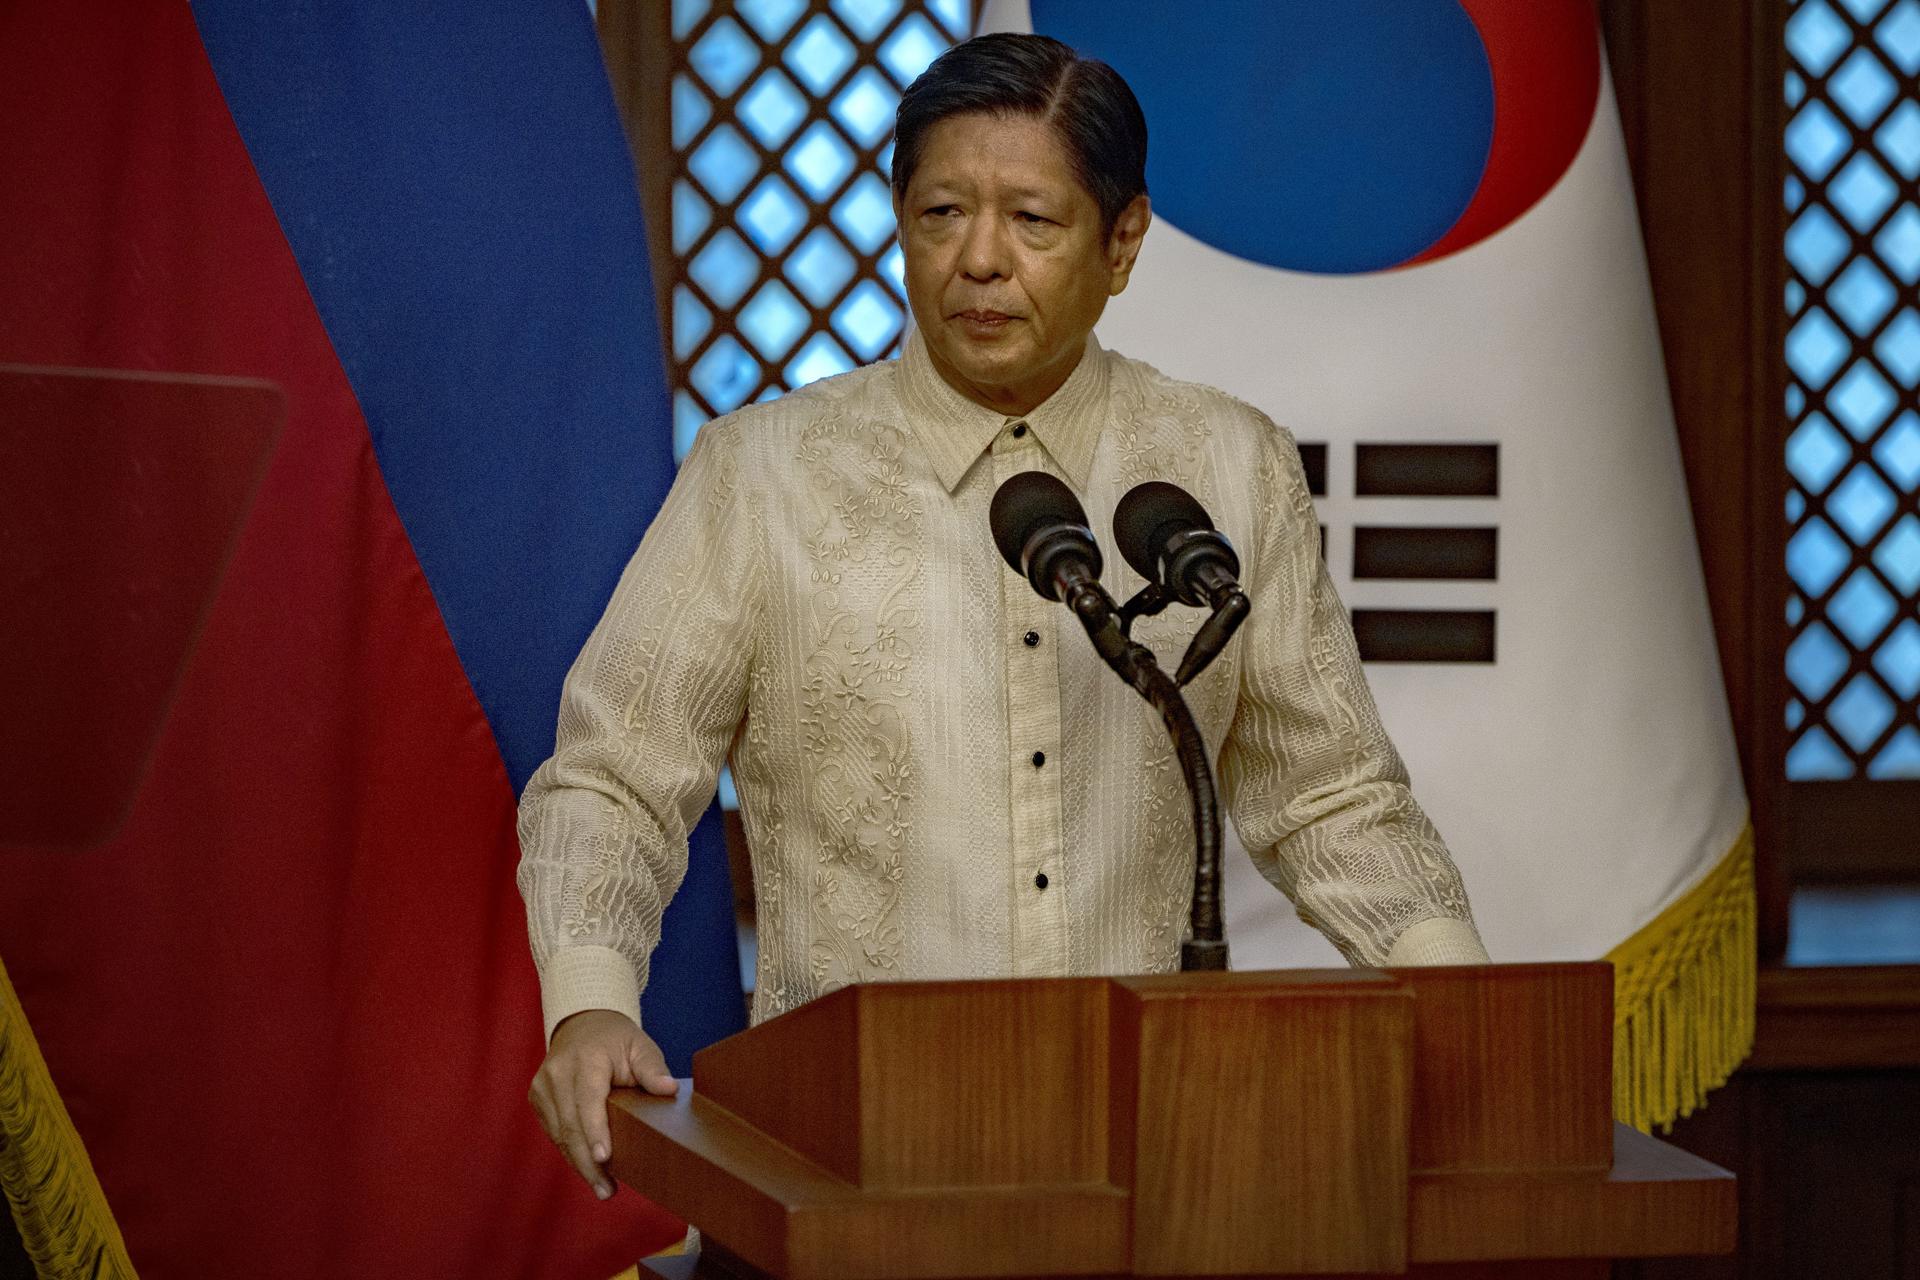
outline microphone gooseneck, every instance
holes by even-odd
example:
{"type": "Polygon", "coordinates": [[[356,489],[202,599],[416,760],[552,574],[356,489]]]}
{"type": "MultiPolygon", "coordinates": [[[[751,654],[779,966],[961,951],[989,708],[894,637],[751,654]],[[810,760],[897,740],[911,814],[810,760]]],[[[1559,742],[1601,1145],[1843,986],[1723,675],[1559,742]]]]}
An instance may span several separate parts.
{"type": "Polygon", "coordinates": [[[1161,669],[1151,651],[1128,636],[1114,601],[1098,581],[1103,561],[1080,503],[1063,481],[1044,472],[1024,472],[1003,483],[992,500],[989,517],[995,543],[1006,562],[1044,598],[1064,602],[1082,624],[1100,657],[1158,712],[1169,733],[1189,793],[1195,836],[1195,883],[1190,915],[1190,937],[1182,946],[1182,969],[1226,969],[1227,957],[1220,900],[1221,824],[1214,783],[1203,739],[1176,682],[1161,669]]]}

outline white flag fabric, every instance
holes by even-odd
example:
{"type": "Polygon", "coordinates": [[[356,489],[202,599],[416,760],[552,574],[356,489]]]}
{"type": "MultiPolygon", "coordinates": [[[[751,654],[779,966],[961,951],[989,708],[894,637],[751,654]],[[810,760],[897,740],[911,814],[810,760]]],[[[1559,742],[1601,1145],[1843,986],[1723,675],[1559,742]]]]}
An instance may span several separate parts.
{"type": "MultiPolygon", "coordinates": [[[[1368,679],[1423,803],[1460,864],[1483,937],[1496,962],[1613,958],[1616,965],[1616,1113],[1643,1127],[1683,1115],[1744,1056],[1752,1037],[1753,901],[1747,811],[1708,613],[1621,130],[1590,6],[1577,0],[1195,6],[995,0],[982,29],[1041,30],[1117,67],[1148,111],[1155,220],[1128,291],[1110,305],[1099,334],[1108,347],[1248,400],[1323,454],[1327,565],[1347,607],[1391,630],[1368,657],[1419,658],[1424,623],[1468,629],[1467,660],[1430,660],[1368,661],[1368,679]],[[1403,578],[1355,545],[1404,549],[1427,529],[1469,530],[1468,578],[1403,578]],[[1402,481],[1423,456],[1493,467],[1465,496],[1423,496],[1402,481]],[[1562,93],[1563,155],[1524,133],[1545,93],[1562,93]],[[1436,26],[1417,40],[1404,23],[1419,8],[1436,26]],[[1470,446],[1426,456],[1404,446],[1470,446]],[[1358,474],[1367,453],[1387,478],[1358,474]]],[[[1229,934],[1236,968],[1319,966],[1339,958],[1233,848],[1226,881],[1229,934]]]]}

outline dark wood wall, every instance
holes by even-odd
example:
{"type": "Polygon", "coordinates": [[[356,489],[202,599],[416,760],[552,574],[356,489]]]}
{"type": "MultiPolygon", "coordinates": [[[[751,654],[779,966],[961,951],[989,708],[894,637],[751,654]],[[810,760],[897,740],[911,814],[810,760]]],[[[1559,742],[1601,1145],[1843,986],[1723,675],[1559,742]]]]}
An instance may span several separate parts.
{"type": "MultiPolygon", "coordinates": [[[[1861,830],[1888,832],[1904,808],[1908,841],[1919,809],[1908,789],[1862,791],[1880,784],[1787,785],[1784,778],[1785,435],[1783,146],[1786,0],[1601,0],[1600,10],[1633,172],[1692,505],[1761,856],[1762,960],[1777,961],[1785,951],[1792,882],[1848,875],[1861,830]]],[[[1920,968],[1792,969],[1769,965],[1761,974],[1757,1051],[1732,1081],[1673,1131],[1674,1142],[1734,1170],[1741,1178],[1741,1248],[1735,1257],[1619,1264],[1616,1280],[1920,1280],[1920,968]]],[[[1856,862],[1882,877],[1901,873],[1901,848],[1883,840],[1872,858],[1856,862]]],[[[1907,875],[1920,875],[1920,859],[1907,856],[1907,875]]]]}

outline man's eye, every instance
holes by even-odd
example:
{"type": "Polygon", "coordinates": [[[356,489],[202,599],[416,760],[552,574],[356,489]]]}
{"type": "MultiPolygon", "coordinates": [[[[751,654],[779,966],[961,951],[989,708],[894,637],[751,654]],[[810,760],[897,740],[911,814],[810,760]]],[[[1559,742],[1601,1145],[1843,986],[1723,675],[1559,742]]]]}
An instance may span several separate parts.
{"type": "Polygon", "coordinates": [[[956,207],[951,205],[942,205],[929,208],[923,211],[925,216],[942,217],[948,216],[957,212],[956,207]]]}
{"type": "Polygon", "coordinates": [[[1019,220],[1033,224],[1045,224],[1051,221],[1040,215],[1026,211],[1020,211],[1015,215],[1019,220]]]}

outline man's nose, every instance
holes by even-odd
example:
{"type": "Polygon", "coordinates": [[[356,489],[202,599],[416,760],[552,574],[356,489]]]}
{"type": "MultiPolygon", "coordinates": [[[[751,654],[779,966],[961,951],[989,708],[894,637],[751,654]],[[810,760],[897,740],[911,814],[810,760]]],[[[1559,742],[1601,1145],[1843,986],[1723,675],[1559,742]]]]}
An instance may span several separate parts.
{"type": "Polygon", "coordinates": [[[960,268],[967,277],[980,281],[989,281],[1009,275],[1008,246],[1002,220],[990,214],[982,214],[969,219],[961,249],[960,268]]]}

